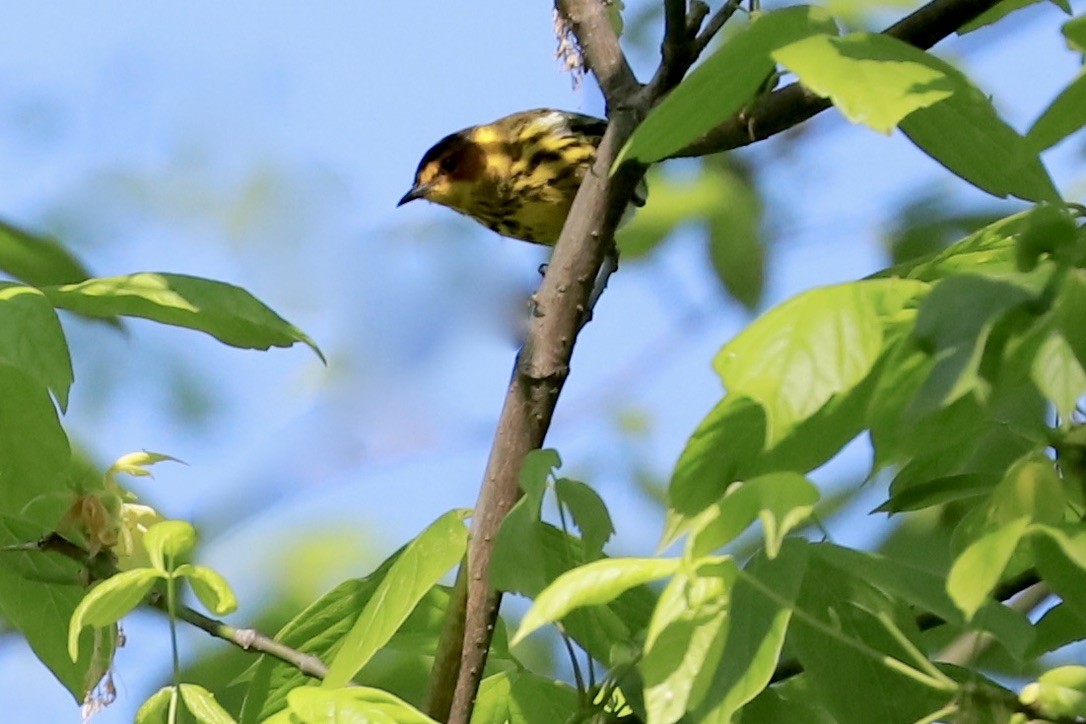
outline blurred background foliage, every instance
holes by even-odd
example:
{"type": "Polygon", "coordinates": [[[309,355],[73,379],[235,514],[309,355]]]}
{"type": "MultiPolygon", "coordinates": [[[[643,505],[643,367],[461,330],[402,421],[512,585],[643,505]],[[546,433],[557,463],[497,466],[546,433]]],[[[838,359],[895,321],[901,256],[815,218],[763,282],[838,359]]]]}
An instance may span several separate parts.
{"type": "MultiPolygon", "coordinates": [[[[154,270],[201,274],[246,287],[316,339],[330,361],[324,369],[305,351],[242,353],[196,334],[133,322],[120,333],[101,324],[66,317],[77,377],[66,428],[99,465],[138,448],[166,452],[188,463],[162,466],[132,487],[169,516],[191,518],[202,534],[202,558],[225,574],[238,591],[242,609],[229,620],[272,632],[337,582],[362,575],[441,512],[473,502],[544,250],[501,239],[437,207],[393,209],[424,149],[450,131],[527,107],[554,106],[602,114],[591,79],[575,90],[557,66],[548,4],[474,3],[469,7],[332,3],[319,9],[249,0],[223,7],[205,1],[167,10],[111,1],[91,9],[44,4],[14,8],[0,43],[0,218],[58,238],[80,255],[96,276],[154,270]]],[[[548,444],[562,451],[566,472],[596,486],[611,507],[618,530],[612,553],[649,554],[662,531],[661,493],[683,443],[721,392],[708,360],[756,313],[810,286],[856,278],[947,244],[1017,206],[985,197],[924,158],[905,141],[850,126],[831,112],[787,134],[728,156],[666,163],[649,176],[649,202],[621,232],[622,266],[580,343],[548,444]]],[[[1024,128],[1077,69],[1075,57],[1051,43],[1059,12],[1047,4],[1026,8],[1007,23],[947,42],[944,52],[967,67],[1013,124],[1024,128]]],[[[955,511],[911,517],[888,530],[867,514],[885,497],[883,480],[861,482],[871,453],[862,439],[813,476],[826,488],[821,534],[931,566],[943,565],[955,511]]],[[[129,721],[136,705],[168,677],[165,621],[152,611],[131,617],[116,666],[121,698],[99,721],[129,721]]],[[[71,702],[14,634],[0,639],[0,697],[27,721],[73,717],[71,702]]],[[[207,685],[230,708],[238,703],[250,656],[188,631],[184,680],[207,685]]],[[[627,0],[624,41],[642,76],[655,62],[661,24],[658,0],[627,0]]],[[[391,651],[376,659],[363,676],[395,691],[418,690],[429,664],[391,651]]],[[[918,3],[835,0],[830,8],[854,27],[880,28],[918,3]]],[[[1081,134],[1047,157],[1061,187],[1081,190],[1081,134]]],[[[533,638],[518,654],[563,673],[565,658],[533,638]]]]}

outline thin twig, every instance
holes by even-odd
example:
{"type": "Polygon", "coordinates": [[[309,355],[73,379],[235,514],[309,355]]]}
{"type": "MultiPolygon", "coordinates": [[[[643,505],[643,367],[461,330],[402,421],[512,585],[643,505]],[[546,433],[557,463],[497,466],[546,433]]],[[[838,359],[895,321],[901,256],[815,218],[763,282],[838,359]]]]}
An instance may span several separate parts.
{"type": "Polygon", "coordinates": [[[739,9],[742,0],[728,0],[711,18],[703,30],[694,40],[694,50],[696,55],[700,55],[716,35],[739,9]]]}
{"type": "MultiPolygon", "coordinates": [[[[177,606],[176,618],[245,650],[269,655],[295,667],[308,676],[323,679],[327,672],[327,666],[316,656],[299,651],[251,628],[239,629],[214,619],[186,606],[177,606]]],[[[117,573],[116,558],[109,550],[102,550],[92,557],[84,548],[53,531],[36,541],[3,547],[0,552],[8,551],[56,553],[77,562],[86,569],[90,581],[104,580],[117,573]]],[[[169,607],[165,596],[160,592],[153,592],[147,599],[148,605],[167,613],[169,607]]]]}
{"type": "MultiPolygon", "coordinates": [[[[762,140],[794,127],[831,106],[830,102],[810,92],[797,82],[762,97],[751,109],[746,109],[671,156],[672,158],[701,156],[734,149],[762,140]]],[[[1001,0],[934,0],[882,32],[922,49],[928,49],[963,25],[997,4],[1001,0]]]]}

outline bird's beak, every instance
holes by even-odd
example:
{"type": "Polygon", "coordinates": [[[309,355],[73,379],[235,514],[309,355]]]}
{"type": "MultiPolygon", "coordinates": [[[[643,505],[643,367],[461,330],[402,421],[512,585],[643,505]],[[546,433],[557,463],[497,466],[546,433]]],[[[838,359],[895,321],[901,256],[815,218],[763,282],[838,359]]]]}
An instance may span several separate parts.
{"type": "Polygon", "coordinates": [[[401,206],[409,202],[417,199],[424,198],[428,188],[425,186],[416,185],[403,196],[397,203],[397,207],[401,206]]]}

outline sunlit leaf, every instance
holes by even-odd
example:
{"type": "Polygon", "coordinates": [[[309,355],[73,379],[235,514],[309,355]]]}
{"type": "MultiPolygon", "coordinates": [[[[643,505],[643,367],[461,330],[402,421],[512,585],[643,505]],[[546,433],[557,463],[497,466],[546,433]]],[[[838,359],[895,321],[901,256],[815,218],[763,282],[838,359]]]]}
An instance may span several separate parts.
{"type": "Polygon", "coordinates": [[[774,66],[769,54],[775,49],[807,36],[821,33],[836,34],[836,27],[826,10],[808,6],[796,6],[759,15],[746,29],[730,39],[686,77],[648,116],[637,129],[616,161],[615,168],[626,158],[648,163],[663,159],[738,112],[757,93],[774,66]]]}
{"type": "Polygon", "coordinates": [[[866,377],[883,351],[884,320],[895,315],[910,301],[927,290],[927,284],[898,279],[865,281],[811,290],[789,300],[765,314],[745,329],[722,349],[714,360],[714,367],[731,395],[745,396],[759,403],[766,412],[765,447],[772,447],[792,428],[815,413],[835,395],[848,392],[866,377]]]}
{"type": "Polygon", "coordinates": [[[733,559],[721,559],[701,562],[695,566],[692,575],[682,570],[675,574],[661,595],[646,635],[644,654],[641,665],[645,691],[645,704],[650,721],[676,721],[685,713],[691,690],[707,656],[709,648],[718,637],[726,621],[728,594],[739,572],[733,559]]]}
{"type": "Polygon", "coordinates": [[[1002,0],[969,22],[959,27],[957,31],[959,35],[963,35],[995,23],[1007,15],[1017,10],[1024,8],[1042,1],[1043,0],[1002,0]]]}
{"type": "Polygon", "coordinates": [[[200,686],[183,683],[180,687],[180,694],[186,708],[199,724],[234,724],[235,720],[218,702],[212,693],[200,686]]]}
{"type": "Polygon", "coordinates": [[[757,556],[743,570],[732,587],[725,641],[722,648],[711,646],[700,676],[691,695],[694,721],[730,721],[737,710],[752,699],[768,685],[776,667],[793,612],[796,599],[806,575],[809,548],[805,540],[792,539],[787,541],[776,558],[757,556]]]}
{"type": "Polygon", "coordinates": [[[1036,706],[1038,711],[1046,718],[1073,720],[1086,716],[1086,666],[1069,665],[1051,669],[1040,676],[1037,681],[1026,685],[1020,695],[1020,701],[1027,706],[1036,706]]]}
{"type": "Polygon", "coordinates": [[[86,594],[72,616],[68,631],[68,653],[72,660],[78,659],[79,635],[84,627],[103,627],[113,625],[130,612],[144,600],[155,584],[162,576],[157,570],[144,568],[119,573],[99,583],[86,594]]]}
{"type": "Polygon", "coordinates": [[[326,688],[300,687],[287,694],[291,713],[305,724],[336,724],[342,722],[371,722],[375,724],[437,724],[434,720],[406,702],[383,690],[367,687],[353,687],[331,690],[326,688]]]}
{"type": "Polygon", "coordinates": [[[41,289],[55,306],[88,315],[101,317],[128,316],[148,319],[162,323],[202,331],[229,345],[245,348],[266,349],[273,347],[289,347],[298,342],[306,343],[323,361],[323,355],[310,338],[243,289],[226,283],[184,275],[163,273],[140,273],[123,276],[92,279],[76,284],[45,287],[41,289]]]}
{"type": "Polygon", "coordinates": [[[525,615],[517,632],[510,643],[514,645],[547,623],[561,620],[570,612],[579,607],[606,604],[629,589],[672,575],[679,567],[678,559],[649,558],[645,559],[628,558],[624,559],[606,559],[587,563],[560,576],[537,597],[530,610],[525,615]]]}
{"type": "Polygon", "coordinates": [[[1030,522],[1029,517],[1021,517],[977,539],[962,552],[955,561],[948,575],[947,582],[948,593],[967,619],[971,619],[997,584],[1030,522]]]}
{"type": "Polygon", "coordinates": [[[461,559],[467,546],[467,528],[463,525],[463,511],[450,511],[437,520],[408,545],[392,565],[346,637],[341,648],[329,665],[329,670],[322,684],[325,688],[335,688],[345,685],[393,635],[427,591],[435,585],[441,577],[461,559]]]}
{"type": "Polygon", "coordinates": [[[772,55],[779,62],[797,75],[804,86],[820,96],[829,98],[849,121],[866,125],[887,135],[904,118],[914,111],[934,104],[950,96],[955,91],[954,82],[934,63],[929,61],[930,55],[904,42],[883,34],[856,33],[841,37],[816,35],[777,49],[772,55]]]}
{"type": "Polygon", "coordinates": [[[186,564],[179,567],[174,574],[179,578],[184,578],[192,588],[197,597],[207,609],[217,615],[225,615],[231,613],[237,609],[237,601],[232,589],[224,577],[217,572],[205,566],[186,564]]]}
{"type": "Polygon", "coordinates": [[[197,534],[192,525],[184,521],[176,520],[167,520],[151,526],[144,535],[143,541],[152,562],[156,569],[164,573],[168,572],[176,565],[174,561],[180,556],[187,554],[195,547],[197,540],[197,534]]]}

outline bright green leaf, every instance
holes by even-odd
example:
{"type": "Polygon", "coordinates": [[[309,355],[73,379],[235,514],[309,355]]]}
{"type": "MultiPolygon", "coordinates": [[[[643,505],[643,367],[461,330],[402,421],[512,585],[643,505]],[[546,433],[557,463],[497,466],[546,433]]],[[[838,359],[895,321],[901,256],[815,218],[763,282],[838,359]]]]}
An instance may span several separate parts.
{"type": "Polygon", "coordinates": [[[235,724],[235,720],[217,701],[212,693],[200,686],[184,683],[180,685],[181,699],[189,712],[200,724],[235,724]]]}
{"type": "Polygon", "coordinates": [[[69,390],[74,378],[66,339],[53,306],[38,289],[0,282],[0,364],[10,365],[31,376],[54,394],[62,411],[67,407],[69,390]]]}
{"type": "Polygon", "coordinates": [[[174,690],[171,685],[160,689],[142,703],[136,715],[135,720],[136,724],[159,724],[168,721],[168,714],[170,703],[174,690]]]}
{"type": "Polygon", "coordinates": [[[732,588],[728,614],[728,623],[723,647],[711,647],[691,697],[694,721],[730,721],[737,710],[751,700],[769,684],[778,662],[797,596],[803,583],[807,569],[809,546],[805,540],[793,539],[787,541],[776,558],[757,556],[742,571],[732,588]]]}
{"type": "Polygon", "coordinates": [[[829,98],[849,121],[866,125],[887,135],[904,118],[914,111],[935,104],[954,93],[954,83],[936,64],[929,61],[930,55],[890,36],[870,33],[855,33],[842,37],[815,35],[778,49],[771,54],[779,62],[797,75],[804,86],[820,96],[829,98]]]}
{"type": "Polygon", "coordinates": [[[1086,716],[1086,667],[1073,665],[1053,668],[1040,676],[1036,682],[1026,685],[1021,692],[1020,701],[1027,706],[1034,707],[1045,718],[1073,720],[1086,716]]]}
{"type": "Polygon", "coordinates": [[[1086,370],[1086,326],[1081,323],[1086,317],[1086,270],[1072,269],[1066,273],[1055,305],[1057,329],[1074,352],[1080,365],[1086,370]]]}
{"type": "Polygon", "coordinates": [[[646,636],[641,668],[644,681],[645,705],[649,722],[675,722],[686,712],[691,690],[708,654],[709,648],[718,637],[726,621],[728,595],[740,570],[733,559],[702,560],[693,569],[692,576],[681,570],[670,581],[660,597],[646,636]]]}
{"type": "Polygon", "coordinates": [[[144,535],[143,543],[154,566],[163,573],[168,573],[176,564],[177,557],[187,554],[195,547],[197,540],[197,534],[192,525],[184,521],[176,520],[167,520],[151,526],[144,535]]]}
{"type": "Polygon", "coordinates": [[[509,701],[509,722],[520,724],[550,724],[554,722],[566,722],[574,720],[574,715],[580,710],[580,698],[576,690],[564,683],[522,671],[514,674],[509,701]]]}
{"type": "Polygon", "coordinates": [[[653,558],[643,559],[629,558],[625,559],[606,559],[587,563],[560,576],[538,596],[530,609],[525,615],[517,632],[510,643],[514,645],[547,623],[559,621],[576,608],[608,603],[629,589],[674,574],[679,565],[678,559],[665,559],[653,558]]]}
{"type": "Polygon", "coordinates": [[[125,474],[135,477],[150,477],[151,473],[147,468],[160,462],[169,461],[183,463],[183,461],[168,455],[146,451],[139,451],[121,456],[108,468],[105,474],[105,478],[114,483],[118,474],[125,474]]]}
{"type": "Polygon", "coordinates": [[[775,49],[813,34],[836,34],[836,27],[826,10],[808,6],[797,6],[758,15],[746,29],[730,39],[689,74],[678,87],[654,108],[634,133],[616,161],[615,167],[628,158],[650,163],[665,158],[732,116],[751,100],[774,67],[769,54],[775,49]]]}
{"type": "Polygon", "coordinates": [[[471,718],[471,724],[506,724],[509,720],[509,706],[513,679],[517,676],[515,672],[505,671],[483,679],[480,684],[471,718]]]}
{"type": "Polygon", "coordinates": [[[116,316],[132,316],[204,332],[229,345],[243,348],[266,349],[273,347],[289,347],[298,342],[306,343],[323,361],[323,355],[312,340],[246,291],[230,284],[184,275],[161,273],[139,273],[125,276],[92,279],[76,284],[46,287],[41,289],[55,306],[91,316],[110,318],[116,316]]]}
{"type": "Polygon", "coordinates": [[[883,349],[884,319],[898,313],[904,305],[927,289],[926,284],[898,279],[881,279],[820,288],[800,294],[765,314],[745,329],[721,350],[714,360],[714,367],[731,395],[748,397],[762,405],[766,416],[765,447],[772,447],[799,423],[813,415],[835,395],[846,393],[861,382],[871,370],[883,349]]]}
{"type": "Polygon", "coordinates": [[[1052,147],[1073,133],[1081,129],[1086,122],[1086,72],[1081,72],[1060,93],[1037,119],[1027,133],[1026,137],[1032,148],[1039,152],[1052,147]]]}
{"type": "Polygon", "coordinates": [[[561,466],[561,460],[557,452],[552,449],[531,450],[522,464],[518,481],[520,487],[537,508],[542,498],[548,483],[555,470],[561,466]]]}
{"type": "Polygon", "coordinates": [[[344,641],[342,647],[330,664],[328,673],[322,685],[326,688],[337,688],[345,685],[394,634],[429,589],[463,557],[467,543],[467,532],[461,511],[450,511],[434,522],[404,549],[378,587],[344,641]]]}
{"type": "Polygon", "coordinates": [[[807,518],[819,498],[818,489],[805,477],[797,473],[783,472],[764,475],[732,486],[722,499],[700,516],[688,545],[687,556],[697,559],[727,544],[741,533],[756,519],[760,519],[763,525],[768,558],[775,557],[787,533],[807,518]]]}
{"type": "Polygon", "coordinates": [[[231,613],[237,609],[237,600],[227,580],[217,572],[207,567],[199,565],[186,564],[179,567],[175,572],[176,577],[186,579],[201,602],[207,609],[217,615],[225,615],[231,613]]]}
{"type": "Polygon", "coordinates": [[[958,556],[951,568],[947,580],[947,591],[967,619],[971,619],[994,589],[1030,523],[1029,517],[1021,517],[975,540],[958,556]]]}
{"type": "Polygon", "coordinates": [[[84,627],[103,627],[113,625],[130,612],[144,600],[161,575],[157,570],[143,568],[119,573],[99,583],[86,594],[72,615],[68,632],[68,654],[73,661],[78,659],[79,635],[84,627]]]}
{"type": "Polygon", "coordinates": [[[383,724],[437,724],[434,720],[392,694],[382,690],[368,687],[354,687],[332,690],[314,687],[300,687],[288,693],[289,711],[306,724],[338,724],[344,722],[383,724]]]}

